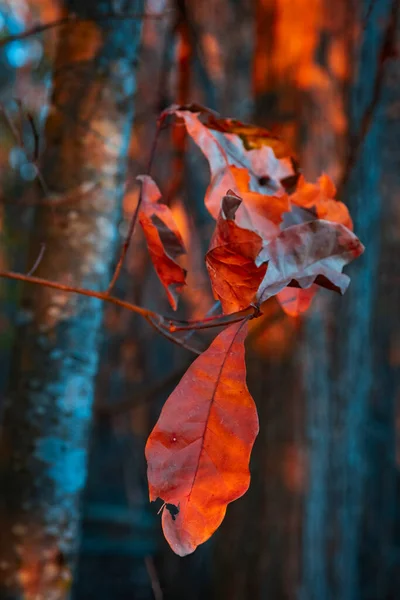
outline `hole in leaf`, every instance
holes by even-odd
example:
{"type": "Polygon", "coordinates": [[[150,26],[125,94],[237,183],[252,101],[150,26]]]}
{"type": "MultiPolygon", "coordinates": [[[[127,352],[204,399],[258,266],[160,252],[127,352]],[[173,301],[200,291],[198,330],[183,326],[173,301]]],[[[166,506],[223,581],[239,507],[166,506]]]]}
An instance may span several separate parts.
{"type": "Polygon", "coordinates": [[[177,516],[179,513],[179,507],[176,506],[172,504],[166,504],[165,508],[169,511],[173,521],[175,521],[177,516]]]}
{"type": "Polygon", "coordinates": [[[271,179],[268,175],[265,175],[258,178],[258,182],[260,186],[267,186],[271,179]]]}

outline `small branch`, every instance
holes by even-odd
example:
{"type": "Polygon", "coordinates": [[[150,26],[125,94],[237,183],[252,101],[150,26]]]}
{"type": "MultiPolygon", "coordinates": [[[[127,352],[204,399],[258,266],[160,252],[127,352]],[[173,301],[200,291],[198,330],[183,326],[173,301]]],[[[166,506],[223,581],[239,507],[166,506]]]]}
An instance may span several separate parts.
{"type": "MultiPolygon", "coordinates": [[[[22,129],[23,125],[22,121],[24,114],[21,100],[15,99],[15,101],[18,107],[20,119],[19,128],[17,128],[5,107],[0,104],[0,111],[4,116],[15,139],[19,147],[22,148],[25,153],[27,160],[28,158],[28,153],[25,146],[23,138],[23,131],[22,129]]],[[[34,159],[31,163],[35,170],[37,179],[41,186],[45,196],[49,196],[49,189],[37,164],[37,160],[35,158],[38,152],[39,140],[38,132],[34,123],[32,116],[28,114],[28,121],[34,137],[34,159]]]]}
{"type": "Polygon", "coordinates": [[[178,345],[195,354],[199,355],[203,352],[199,350],[188,344],[185,338],[181,339],[176,337],[171,333],[169,328],[165,328],[150,317],[147,320],[149,324],[153,327],[160,333],[169,340],[173,342],[174,344],[178,345]]]}
{"type": "Polygon", "coordinates": [[[145,562],[146,568],[150,579],[154,597],[155,600],[163,600],[163,594],[160,582],[155,566],[154,561],[152,556],[145,556],[145,562]]]}
{"type": "Polygon", "coordinates": [[[166,321],[160,325],[163,327],[167,326],[170,332],[200,330],[218,327],[221,327],[239,322],[249,317],[252,318],[257,318],[262,315],[257,306],[252,305],[247,308],[233,313],[213,316],[200,320],[194,320],[180,321],[175,319],[166,321]]]}
{"type": "MultiPolygon", "coordinates": [[[[106,292],[100,292],[47,280],[39,277],[7,271],[0,271],[0,277],[55,289],[69,293],[75,293],[81,295],[98,299],[121,307],[138,314],[145,318],[163,334],[171,334],[177,331],[187,331],[221,327],[241,321],[247,318],[258,318],[259,312],[253,305],[244,310],[226,315],[220,315],[199,320],[179,320],[162,315],[153,311],[125,301],[110,295],[106,292]]],[[[182,340],[176,342],[176,337],[174,341],[179,344],[182,340]]]]}
{"type": "Polygon", "coordinates": [[[141,315],[146,318],[151,317],[157,320],[163,321],[166,319],[158,314],[152,311],[108,295],[103,292],[97,292],[93,290],[77,287],[46,280],[35,276],[11,272],[0,271],[0,277],[4,278],[42,286],[70,293],[74,293],[85,296],[94,298],[111,303],[141,315]]]}
{"type": "MultiPolygon", "coordinates": [[[[130,245],[138,217],[143,197],[142,195],[143,183],[141,186],[138,202],[130,222],[128,232],[122,247],[119,259],[106,293],[110,294],[120,274],[127,253],[130,245]]],[[[162,127],[165,119],[165,114],[157,120],[157,129],[154,138],[146,170],[146,175],[150,174],[156,151],[157,144],[162,127]]]]}
{"type": "Polygon", "coordinates": [[[181,378],[191,363],[189,362],[173,371],[164,378],[150,386],[144,386],[138,389],[132,388],[132,397],[113,404],[102,403],[96,406],[96,412],[106,415],[115,416],[122,414],[135,408],[147,402],[151,402],[155,396],[161,393],[167,388],[175,383],[179,379],[181,378]]]}
{"type": "Polygon", "coordinates": [[[38,161],[39,157],[39,133],[36,126],[34,119],[31,113],[27,112],[26,116],[31,129],[34,142],[34,147],[32,155],[32,162],[36,163],[38,161]]]}
{"type": "Polygon", "coordinates": [[[366,30],[375,5],[376,4],[376,0],[370,0],[370,3],[367,10],[364,20],[364,24],[363,28],[364,32],[366,30]]]}
{"type": "MultiPolygon", "coordinates": [[[[115,416],[122,414],[153,400],[155,396],[165,391],[168,387],[172,385],[184,375],[192,361],[189,361],[171,372],[158,382],[150,386],[145,386],[136,388],[132,387],[131,395],[128,399],[122,400],[117,403],[109,404],[103,403],[96,406],[96,410],[101,414],[115,416]]],[[[260,326],[250,332],[247,338],[249,341],[257,337],[268,327],[281,320],[284,314],[279,306],[271,318],[265,318],[260,321],[260,326]]],[[[193,332],[189,332],[184,338],[185,341],[188,340],[193,332]]],[[[219,301],[215,304],[219,305],[219,301]]]]}
{"type": "Polygon", "coordinates": [[[51,22],[37,25],[28,30],[22,32],[18,34],[10,35],[0,40],[0,48],[12,42],[23,40],[51,29],[79,22],[93,20],[97,22],[102,22],[110,20],[133,20],[152,19],[156,20],[163,19],[173,11],[169,10],[161,13],[111,13],[103,15],[99,15],[96,19],[90,19],[71,14],[51,22]]]}
{"type": "MultiPolygon", "coordinates": [[[[340,182],[337,187],[338,189],[337,197],[340,197],[353,169],[357,162],[365,140],[369,132],[374,121],[375,112],[380,103],[384,86],[386,71],[386,65],[388,60],[396,56],[396,33],[397,15],[399,8],[399,0],[393,0],[392,9],[389,16],[378,62],[377,71],[374,82],[371,100],[365,110],[361,121],[359,133],[355,137],[350,144],[350,149],[345,171],[340,182]]],[[[373,2],[371,2],[369,13],[373,8],[373,2]]]]}

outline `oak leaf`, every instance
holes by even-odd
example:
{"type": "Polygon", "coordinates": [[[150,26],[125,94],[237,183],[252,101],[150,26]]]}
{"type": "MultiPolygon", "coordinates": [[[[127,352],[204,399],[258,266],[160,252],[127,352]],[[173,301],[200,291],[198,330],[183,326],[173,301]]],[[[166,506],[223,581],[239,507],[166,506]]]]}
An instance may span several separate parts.
{"type": "Polygon", "coordinates": [[[153,264],[159,278],[167,293],[168,298],[172,308],[176,310],[177,306],[178,296],[185,284],[186,272],[175,260],[185,252],[183,240],[169,207],[159,202],[161,198],[161,192],[152,178],[146,175],[141,175],[136,178],[142,182],[141,201],[139,212],[139,222],[142,227],[153,264]]]}
{"type": "MultiPolygon", "coordinates": [[[[243,133],[243,128],[250,127],[243,124],[238,127],[235,121],[231,121],[231,128],[227,127],[230,120],[216,119],[206,111],[208,120],[203,124],[200,117],[205,111],[200,112],[174,106],[166,111],[183,120],[188,134],[198,146],[208,160],[211,172],[211,180],[206,192],[205,199],[206,207],[214,218],[218,217],[222,197],[228,188],[240,193],[241,190],[237,188],[234,174],[231,168],[235,167],[247,171],[249,178],[249,191],[263,194],[280,196],[285,194],[284,182],[289,178],[296,177],[297,169],[291,156],[280,156],[284,152],[279,153],[279,159],[274,152],[279,141],[264,130],[264,138],[259,134],[259,144],[254,142],[255,136],[247,138],[243,133]]],[[[282,143],[280,148],[285,147],[282,143]]]]}
{"type": "Polygon", "coordinates": [[[299,287],[305,290],[315,283],[321,286],[343,294],[347,288],[350,281],[349,277],[341,272],[344,266],[362,254],[364,247],[355,235],[346,227],[340,224],[318,219],[286,228],[271,242],[266,243],[256,259],[256,264],[260,266],[264,263],[269,264],[266,273],[257,293],[257,298],[260,303],[275,295],[287,286],[299,287]]]}
{"type": "Polygon", "coordinates": [[[155,501],[159,497],[168,505],[174,505],[175,510],[164,509],[162,513],[162,524],[165,537],[173,550],[181,556],[192,553],[198,545],[206,541],[220,525],[225,515],[227,504],[243,495],[250,485],[249,460],[252,447],[258,432],[258,419],[255,404],[247,388],[244,354],[244,342],[247,332],[247,320],[229,326],[217,336],[209,348],[195,360],[163,407],[160,417],[146,444],[150,500],[155,501]]]}
{"type": "MultiPolygon", "coordinates": [[[[283,227],[310,221],[318,218],[342,224],[352,231],[353,225],[348,209],[344,204],[335,198],[336,188],[329,176],[325,174],[318,179],[317,184],[306,182],[303,176],[299,178],[295,192],[290,196],[291,210],[283,215],[283,227]]],[[[309,308],[318,289],[316,284],[307,289],[285,289],[278,293],[277,297],[284,311],[291,316],[297,316],[309,308]]]]}

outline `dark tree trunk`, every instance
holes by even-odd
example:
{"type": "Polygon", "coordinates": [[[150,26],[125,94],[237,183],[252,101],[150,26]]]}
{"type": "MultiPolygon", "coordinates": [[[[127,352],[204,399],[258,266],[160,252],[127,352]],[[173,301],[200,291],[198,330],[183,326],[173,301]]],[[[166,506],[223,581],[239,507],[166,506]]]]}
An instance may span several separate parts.
{"type": "MultiPolygon", "coordinates": [[[[0,451],[2,502],[0,516],[1,543],[0,556],[0,597],[9,599],[24,598],[62,599],[67,596],[77,548],[81,493],[85,483],[88,439],[102,319],[102,305],[94,299],[72,295],[42,287],[26,287],[13,364],[10,388],[3,419],[0,451]]],[[[135,68],[140,32],[140,20],[100,18],[113,11],[113,3],[104,0],[81,2],[69,0],[65,8],[88,19],[62,28],[54,68],[52,99],[45,132],[45,151],[42,162],[43,174],[51,196],[37,208],[32,235],[30,265],[34,262],[42,243],[46,251],[35,274],[47,279],[99,290],[107,287],[118,241],[118,229],[127,163],[127,153],[133,117],[133,98],[135,90],[135,68]]],[[[143,2],[129,3],[127,10],[143,11],[143,2]]]]}

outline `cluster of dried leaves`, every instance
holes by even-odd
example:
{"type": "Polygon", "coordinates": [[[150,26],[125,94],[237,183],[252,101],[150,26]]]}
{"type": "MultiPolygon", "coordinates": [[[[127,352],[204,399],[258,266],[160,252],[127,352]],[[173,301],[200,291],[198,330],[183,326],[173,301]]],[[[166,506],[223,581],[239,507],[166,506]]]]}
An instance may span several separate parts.
{"type": "MultiPolygon", "coordinates": [[[[206,257],[206,263],[215,297],[220,300],[224,313],[229,314],[254,306],[256,310],[270,297],[276,296],[287,313],[296,315],[308,308],[318,286],[344,294],[350,280],[342,271],[343,267],[361,254],[364,248],[352,231],[352,222],[346,206],[335,198],[336,189],[330,179],[323,174],[316,184],[306,182],[298,169],[296,160],[284,143],[264,130],[229,119],[219,119],[201,107],[173,107],[167,110],[161,117],[175,119],[177,124],[183,126],[208,160],[211,176],[205,197],[206,207],[217,222],[206,257]]],[[[195,360],[165,404],[146,446],[150,500],[163,499],[162,522],[164,533],[173,550],[181,556],[191,553],[211,536],[223,520],[228,503],[243,495],[249,486],[249,458],[258,430],[257,410],[246,385],[245,344],[248,316],[241,319],[225,328],[215,339],[208,349],[195,360]]],[[[184,251],[183,241],[169,208],[160,202],[160,191],[150,176],[142,176],[142,198],[139,217],[156,271],[167,293],[171,306],[176,309],[179,294],[185,284],[186,273],[177,260],[184,251]]]]}

